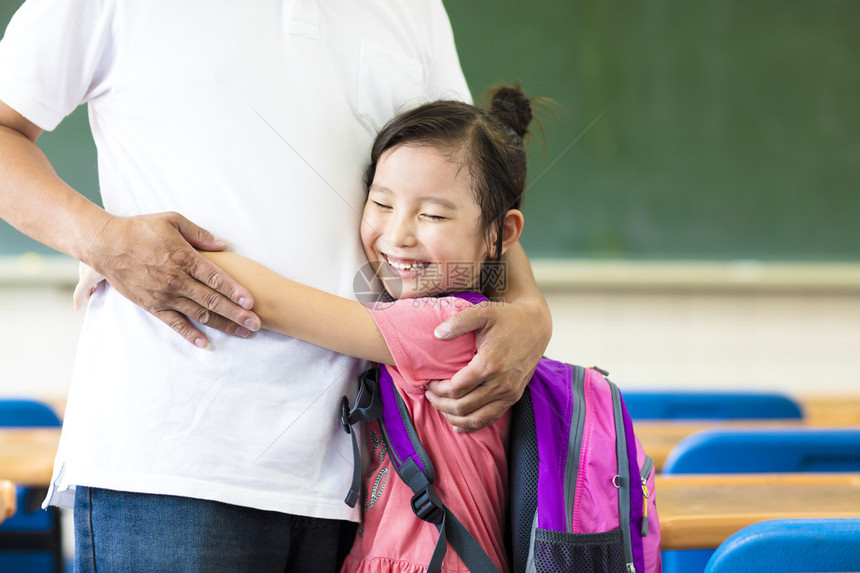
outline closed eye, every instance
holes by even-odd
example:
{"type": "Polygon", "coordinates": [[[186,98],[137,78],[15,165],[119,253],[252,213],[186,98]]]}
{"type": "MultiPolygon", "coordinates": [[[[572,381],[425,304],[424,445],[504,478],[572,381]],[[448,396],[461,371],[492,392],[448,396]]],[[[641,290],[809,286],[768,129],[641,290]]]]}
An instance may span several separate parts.
{"type": "Polygon", "coordinates": [[[374,200],[371,200],[374,206],[378,207],[378,208],[387,210],[391,209],[391,206],[374,200]]]}
{"type": "Polygon", "coordinates": [[[438,221],[443,221],[447,219],[447,217],[424,213],[426,214],[422,214],[422,217],[431,221],[437,222],[438,221]]]}

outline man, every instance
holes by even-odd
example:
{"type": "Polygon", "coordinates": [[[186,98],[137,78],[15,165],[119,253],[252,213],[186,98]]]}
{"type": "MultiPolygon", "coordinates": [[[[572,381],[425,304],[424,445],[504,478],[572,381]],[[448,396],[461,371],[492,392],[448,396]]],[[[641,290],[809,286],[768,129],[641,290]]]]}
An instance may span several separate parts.
{"type": "MultiPolygon", "coordinates": [[[[469,98],[441,1],[188,1],[28,0],[15,16],[0,47],[0,216],[25,233],[92,266],[112,284],[92,297],[82,334],[48,503],[75,506],[77,568],[84,570],[262,570],[332,571],[342,521],[359,519],[342,501],[351,476],[351,443],[338,427],[336,412],[341,395],[349,392],[363,365],[354,360],[261,329],[249,292],[195,252],[195,248],[217,250],[230,247],[293,279],[345,296],[353,296],[353,279],[364,262],[357,238],[363,194],[361,175],[375,130],[402,107],[441,97],[469,98]],[[98,152],[103,211],[59,180],[33,141],[86,101],[98,152]]],[[[435,384],[431,401],[464,430],[492,422],[518,398],[549,337],[548,311],[530,276],[524,253],[518,247],[509,262],[510,306],[467,313],[443,327],[451,337],[473,329],[489,330],[471,367],[453,379],[435,384]],[[521,337],[541,324],[525,346],[521,337]]]]}

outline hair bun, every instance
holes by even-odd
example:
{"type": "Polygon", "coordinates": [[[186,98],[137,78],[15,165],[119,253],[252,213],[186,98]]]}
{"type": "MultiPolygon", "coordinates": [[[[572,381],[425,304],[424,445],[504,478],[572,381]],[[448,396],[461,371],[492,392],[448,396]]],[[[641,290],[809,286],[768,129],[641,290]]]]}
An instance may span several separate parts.
{"type": "Polygon", "coordinates": [[[489,111],[515,132],[521,139],[528,131],[528,127],[532,120],[533,115],[530,101],[520,87],[503,86],[490,91],[491,99],[489,111]]]}

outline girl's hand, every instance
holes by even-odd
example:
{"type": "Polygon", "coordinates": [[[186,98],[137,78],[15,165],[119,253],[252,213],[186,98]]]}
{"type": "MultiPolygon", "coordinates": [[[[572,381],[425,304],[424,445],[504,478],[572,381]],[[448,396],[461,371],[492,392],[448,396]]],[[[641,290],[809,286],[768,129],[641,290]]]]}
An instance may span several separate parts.
{"type": "Polygon", "coordinates": [[[519,301],[512,303],[483,303],[456,314],[437,328],[436,337],[442,339],[451,339],[471,331],[475,331],[478,352],[469,364],[449,380],[430,382],[426,396],[433,406],[442,412],[458,432],[477,430],[497,420],[521,397],[551,337],[551,316],[544,300],[540,298],[519,301]]]}
{"type": "Polygon", "coordinates": [[[79,280],[75,288],[73,296],[74,308],[76,311],[81,309],[87,302],[98,286],[106,278],[84,263],[79,263],[79,280]]]}

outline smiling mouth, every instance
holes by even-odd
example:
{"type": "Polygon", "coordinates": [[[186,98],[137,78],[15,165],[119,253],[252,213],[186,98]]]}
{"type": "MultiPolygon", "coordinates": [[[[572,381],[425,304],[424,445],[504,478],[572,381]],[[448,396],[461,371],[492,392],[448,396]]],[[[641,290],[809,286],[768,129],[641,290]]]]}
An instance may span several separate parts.
{"type": "Polygon", "coordinates": [[[387,255],[383,253],[382,256],[387,264],[396,270],[404,272],[409,271],[419,271],[428,267],[430,263],[425,261],[423,262],[413,261],[408,263],[403,261],[393,260],[387,255]]]}

